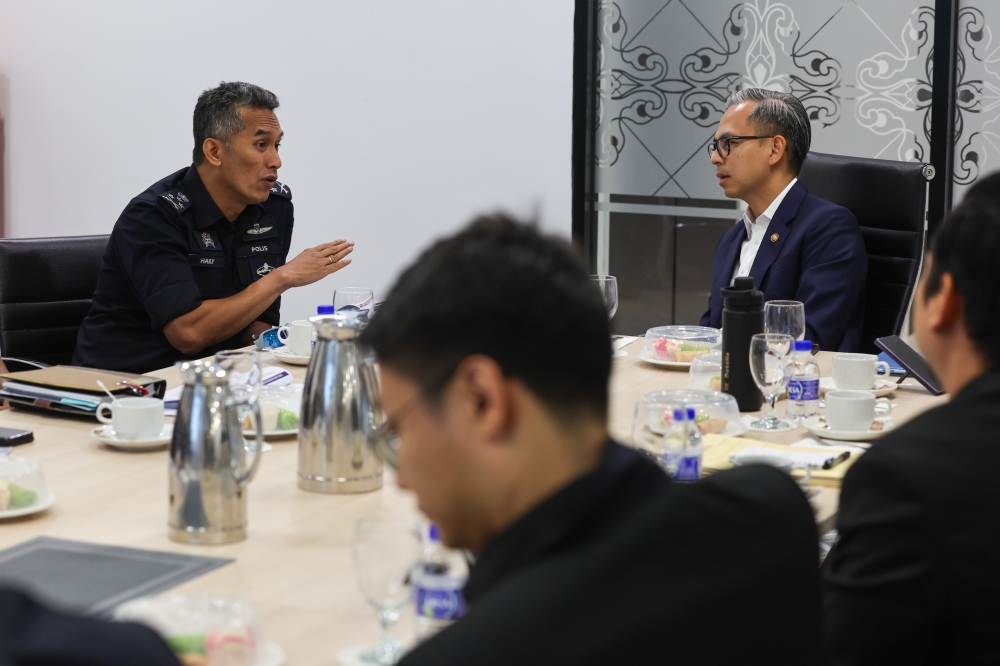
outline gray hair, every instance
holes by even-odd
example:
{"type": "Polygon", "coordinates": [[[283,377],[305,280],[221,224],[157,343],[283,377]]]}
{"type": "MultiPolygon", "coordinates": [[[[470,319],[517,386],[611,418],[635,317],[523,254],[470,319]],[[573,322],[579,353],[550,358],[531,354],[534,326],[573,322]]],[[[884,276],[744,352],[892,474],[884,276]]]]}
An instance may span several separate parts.
{"type": "Polygon", "coordinates": [[[789,164],[793,171],[798,174],[808,154],[811,142],[811,125],[806,111],[802,103],[794,96],[787,93],[758,88],[749,88],[733,92],[726,101],[726,109],[741,102],[757,102],[746,121],[759,135],[772,134],[784,137],[788,145],[789,164]]]}
{"type": "Polygon", "coordinates": [[[243,107],[273,111],[279,106],[278,98],[272,93],[258,86],[243,82],[220,82],[219,86],[204,91],[198,98],[193,116],[193,131],[195,143],[193,153],[193,162],[197,165],[204,161],[203,143],[206,139],[213,138],[221,141],[230,148],[233,137],[245,128],[239,109],[243,107]]]}

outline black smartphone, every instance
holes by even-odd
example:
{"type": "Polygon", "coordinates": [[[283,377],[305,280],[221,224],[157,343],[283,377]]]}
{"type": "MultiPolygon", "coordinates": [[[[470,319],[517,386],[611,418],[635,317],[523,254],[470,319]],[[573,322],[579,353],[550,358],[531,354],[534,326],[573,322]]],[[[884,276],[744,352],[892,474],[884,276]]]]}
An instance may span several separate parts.
{"type": "Polygon", "coordinates": [[[11,428],[0,428],[0,447],[11,447],[32,442],[33,440],[33,432],[29,430],[23,430],[11,428]]]}
{"type": "Polygon", "coordinates": [[[918,352],[908,345],[898,336],[893,335],[876,339],[875,344],[903,368],[907,371],[908,375],[915,378],[933,395],[943,395],[945,391],[939,380],[925,360],[918,352]]]}

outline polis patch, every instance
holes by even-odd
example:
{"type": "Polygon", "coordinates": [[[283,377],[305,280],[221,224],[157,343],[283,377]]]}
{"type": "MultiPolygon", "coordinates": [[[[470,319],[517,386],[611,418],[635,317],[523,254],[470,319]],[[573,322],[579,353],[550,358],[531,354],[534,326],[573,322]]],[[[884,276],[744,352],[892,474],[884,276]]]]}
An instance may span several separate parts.
{"type": "Polygon", "coordinates": [[[236,253],[237,258],[243,258],[262,254],[283,255],[283,248],[282,243],[273,241],[261,241],[255,243],[245,244],[238,247],[236,253]]]}
{"type": "Polygon", "coordinates": [[[243,241],[253,241],[276,237],[278,234],[278,229],[271,216],[265,216],[244,231],[242,238],[243,241]]]}
{"type": "Polygon", "coordinates": [[[226,258],[222,256],[193,255],[188,255],[190,264],[193,266],[205,268],[225,268],[226,264],[226,258]]]}

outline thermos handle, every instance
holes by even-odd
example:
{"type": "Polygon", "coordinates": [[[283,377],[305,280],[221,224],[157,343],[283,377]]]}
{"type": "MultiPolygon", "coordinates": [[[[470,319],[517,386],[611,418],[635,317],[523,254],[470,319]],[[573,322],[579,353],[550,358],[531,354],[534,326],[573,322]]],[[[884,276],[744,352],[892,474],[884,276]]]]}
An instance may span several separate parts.
{"type": "Polygon", "coordinates": [[[242,455],[236,455],[237,451],[242,453],[244,445],[241,422],[235,418],[232,422],[238,423],[238,427],[230,431],[230,443],[233,448],[233,454],[231,458],[231,470],[234,480],[239,484],[243,484],[252,480],[259,466],[264,443],[261,411],[258,401],[244,400],[246,401],[227,401],[226,409],[235,411],[242,406],[250,406],[255,419],[256,429],[256,445],[252,463],[247,471],[240,473],[239,468],[242,455]]]}

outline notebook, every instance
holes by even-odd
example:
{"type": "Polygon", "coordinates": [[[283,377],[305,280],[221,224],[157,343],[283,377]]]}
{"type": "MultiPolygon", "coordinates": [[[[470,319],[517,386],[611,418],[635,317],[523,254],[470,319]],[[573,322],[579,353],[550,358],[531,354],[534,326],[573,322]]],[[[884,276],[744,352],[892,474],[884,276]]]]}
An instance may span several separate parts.
{"type": "MultiPolygon", "coordinates": [[[[734,466],[730,458],[752,447],[755,453],[770,452],[794,462],[803,462],[807,459],[814,462],[837,456],[841,450],[824,447],[818,444],[814,447],[790,446],[749,439],[709,434],[702,437],[705,449],[702,464],[703,470],[708,473],[729,469],[734,466]]],[[[861,454],[861,451],[851,451],[848,458],[829,469],[812,469],[811,474],[811,484],[839,487],[846,473],[861,454]]],[[[802,478],[805,470],[795,469],[791,475],[796,478],[802,478]]]]}

